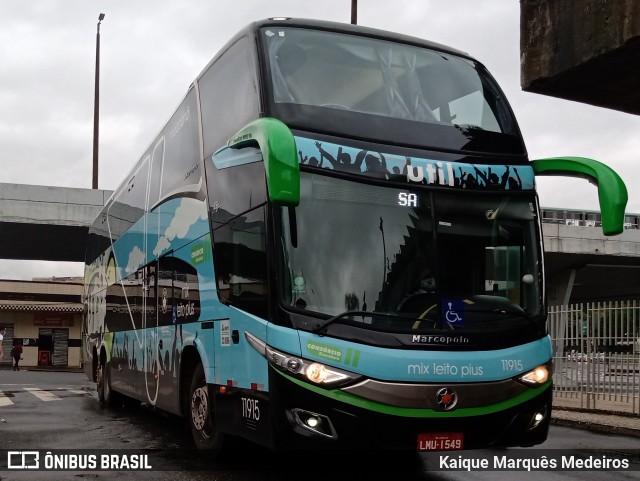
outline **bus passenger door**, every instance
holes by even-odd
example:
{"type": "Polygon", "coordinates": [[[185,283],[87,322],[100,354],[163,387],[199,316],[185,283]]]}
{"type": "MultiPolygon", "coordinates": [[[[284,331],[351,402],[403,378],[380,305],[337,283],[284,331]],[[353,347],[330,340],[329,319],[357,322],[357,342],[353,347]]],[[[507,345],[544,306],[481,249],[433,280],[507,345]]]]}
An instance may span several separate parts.
{"type": "Polygon", "coordinates": [[[233,395],[221,396],[216,399],[217,419],[223,429],[257,441],[264,441],[263,437],[267,436],[268,414],[267,402],[268,378],[267,361],[248,343],[245,333],[249,333],[266,342],[268,291],[264,207],[260,207],[230,221],[214,231],[214,252],[215,274],[219,298],[228,306],[228,317],[218,321],[215,330],[215,344],[216,384],[230,387],[233,395]]]}
{"type": "Polygon", "coordinates": [[[246,342],[245,331],[266,342],[266,330],[268,310],[268,283],[264,211],[263,206],[234,219],[214,231],[214,257],[216,278],[219,297],[228,305],[229,318],[220,322],[220,341],[216,356],[216,368],[219,384],[229,384],[250,388],[254,384],[266,385],[266,370],[252,356],[258,353],[246,342]]]}

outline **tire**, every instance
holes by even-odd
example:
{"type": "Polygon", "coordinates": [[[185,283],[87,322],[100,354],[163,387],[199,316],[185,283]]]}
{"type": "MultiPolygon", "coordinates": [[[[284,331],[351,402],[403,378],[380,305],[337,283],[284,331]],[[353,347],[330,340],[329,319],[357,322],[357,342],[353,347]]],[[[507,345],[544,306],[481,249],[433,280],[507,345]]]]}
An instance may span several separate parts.
{"type": "Polygon", "coordinates": [[[122,402],[122,397],[117,393],[113,391],[111,387],[110,376],[111,366],[109,362],[105,365],[100,364],[98,367],[96,377],[98,398],[101,403],[108,407],[114,407],[122,402]]]}
{"type": "Polygon", "coordinates": [[[104,391],[103,387],[104,383],[104,370],[102,365],[98,364],[95,370],[95,376],[96,388],[98,396],[99,403],[104,403],[104,391]]]}
{"type": "Polygon", "coordinates": [[[214,417],[215,413],[209,395],[203,368],[202,364],[198,363],[193,372],[189,391],[188,412],[189,424],[194,442],[197,449],[209,451],[208,457],[216,457],[220,454],[222,447],[224,435],[216,429],[214,417]]]}

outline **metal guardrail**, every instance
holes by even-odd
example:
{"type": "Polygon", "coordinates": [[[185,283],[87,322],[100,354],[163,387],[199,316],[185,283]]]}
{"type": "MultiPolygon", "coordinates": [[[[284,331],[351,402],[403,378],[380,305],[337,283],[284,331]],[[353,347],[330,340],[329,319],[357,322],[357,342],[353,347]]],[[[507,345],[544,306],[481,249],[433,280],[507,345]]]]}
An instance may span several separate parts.
{"type": "Polygon", "coordinates": [[[549,308],[549,330],[554,346],[554,398],[559,404],[591,410],[605,410],[640,415],[640,300],[577,304],[566,306],[553,306],[549,308]]]}

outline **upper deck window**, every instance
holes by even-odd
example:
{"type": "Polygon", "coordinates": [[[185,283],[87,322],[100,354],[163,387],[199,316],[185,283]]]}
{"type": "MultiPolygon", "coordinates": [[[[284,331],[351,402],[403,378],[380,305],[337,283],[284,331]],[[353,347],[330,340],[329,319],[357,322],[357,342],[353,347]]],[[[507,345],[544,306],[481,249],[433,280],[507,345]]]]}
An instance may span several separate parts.
{"type": "MultiPolygon", "coordinates": [[[[507,148],[507,152],[524,153],[512,113],[498,87],[483,67],[472,60],[449,53],[406,44],[347,34],[298,28],[268,27],[261,31],[264,53],[268,60],[272,107],[277,116],[296,127],[332,132],[333,116],[338,124],[350,114],[351,120],[367,130],[370,139],[380,138],[375,130],[413,130],[414,143],[430,129],[431,142],[423,146],[456,150],[491,151],[505,152],[505,146],[496,146],[508,136],[517,138],[519,146],[507,148]],[[319,117],[324,119],[322,127],[313,125],[319,117]],[[443,138],[442,131],[450,131],[443,138]]],[[[407,143],[401,138],[394,138],[392,142],[407,143]]],[[[352,135],[362,137],[359,130],[352,135]]],[[[335,133],[350,133],[348,125],[347,130],[335,133]]]]}
{"type": "Polygon", "coordinates": [[[249,122],[259,117],[259,102],[256,84],[255,68],[251,54],[251,46],[247,38],[243,37],[235,43],[216,60],[198,80],[200,92],[203,132],[204,154],[208,156],[223,145],[236,132],[249,122]]]}

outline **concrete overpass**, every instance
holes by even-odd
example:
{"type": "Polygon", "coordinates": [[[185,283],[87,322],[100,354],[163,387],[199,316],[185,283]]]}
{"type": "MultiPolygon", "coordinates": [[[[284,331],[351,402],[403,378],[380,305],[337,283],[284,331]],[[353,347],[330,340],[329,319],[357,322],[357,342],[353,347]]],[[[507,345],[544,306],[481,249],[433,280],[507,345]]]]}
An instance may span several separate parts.
{"type": "MultiPolygon", "coordinates": [[[[526,91],[570,100],[638,115],[640,110],[640,3],[636,0],[520,0],[521,88],[526,91]]],[[[630,230],[614,238],[600,238],[594,229],[559,226],[545,226],[545,245],[550,298],[561,301],[570,298],[572,302],[587,300],[594,295],[611,299],[636,297],[640,294],[639,275],[638,230],[630,230]]]]}
{"type": "Polygon", "coordinates": [[[111,195],[111,191],[87,189],[0,183],[0,259],[18,259],[84,262],[85,244],[89,226],[111,195]]]}
{"type": "Polygon", "coordinates": [[[634,0],[520,0],[521,87],[525,91],[547,95],[634,114],[640,114],[640,1],[634,0]]]}
{"type": "MultiPolygon", "coordinates": [[[[637,280],[640,272],[640,220],[620,235],[612,237],[603,236],[601,228],[566,224],[574,222],[576,212],[571,212],[572,219],[564,218],[561,211],[556,211],[551,222],[543,222],[543,229],[546,263],[547,290],[551,304],[634,298],[640,296],[640,286],[637,280]]],[[[0,259],[18,259],[83,262],[86,238],[90,224],[111,195],[111,191],[100,190],[0,183],[0,259]]]]}
{"type": "Polygon", "coordinates": [[[620,235],[609,237],[603,235],[600,227],[565,225],[557,223],[543,223],[543,228],[547,290],[550,305],[607,300],[626,300],[640,297],[640,230],[636,228],[627,229],[620,235]]]}

